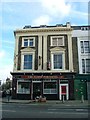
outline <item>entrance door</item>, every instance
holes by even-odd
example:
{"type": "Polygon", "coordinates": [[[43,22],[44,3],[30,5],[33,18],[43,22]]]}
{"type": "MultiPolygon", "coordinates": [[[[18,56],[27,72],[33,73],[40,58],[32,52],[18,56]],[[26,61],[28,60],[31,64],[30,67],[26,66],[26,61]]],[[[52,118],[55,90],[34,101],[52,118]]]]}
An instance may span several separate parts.
{"type": "Polygon", "coordinates": [[[40,96],[42,93],[42,88],[41,83],[33,83],[33,98],[34,100],[36,96],[40,96]]]}
{"type": "Polygon", "coordinates": [[[59,94],[60,98],[61,101],[62,99],[63,95],[64,97],[64,99],[67,100],[69,99],[68,86],[68,84],[60,84],[59,92],[60,90],[59,94]]]}

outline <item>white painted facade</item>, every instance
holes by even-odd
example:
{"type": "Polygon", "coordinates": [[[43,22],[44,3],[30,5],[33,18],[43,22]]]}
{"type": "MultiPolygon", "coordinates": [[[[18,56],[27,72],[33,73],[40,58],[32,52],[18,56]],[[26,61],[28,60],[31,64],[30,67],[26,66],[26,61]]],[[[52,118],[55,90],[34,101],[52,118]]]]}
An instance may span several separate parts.
{"type": "MultiPolygon", "coordinates": [[[[68,37],[68,47],[69,63],[69,68],[67,71],[65,68],[65,50],[60,49],[58,50],[57,48],[53,50],[51,50],[51,59],[52,57],[53,59],[52,53],[58,52],[62,52],[63,56],[63,69],[58,70],[54,70],[53,68],[52,58],[51,61],[50,62],[52,63],[51,70],[49,72],[57,71],[62,72],[69,72],[74,71],[73,69],[73,65],[72,50],[72,30],[69,24],[68,23],[66,27],[61,27],[45,28],[36,28],[32,29],[32,28],[27,29],[23,29],[17,30],[15,32],[15,50],[14,57],[15,55],[14,62],[14,68],[13,72],[31,72],[29,71],[34,72],[47,71],[47,36],[50,35],[56,35],[56,36],[60,34],[61,35],[67,35],[68,37]],[[38,64],[38,70],[34,70],[35,53],[35,51],[31,48],[33,47],[29,48],[28,46],[26,50],[25,47],[22,51],[21,49],[21,68],[19,71],[17,67],[18,65],[18,58],[19,56],[18,51],[19,41],[19,37],[22,37],[22,46],[21,44],[22,48],[24,45],[24,39],[29,39],[29,37],[30,36],[38,36],[38,59],[40,58],[40,60],[38,64]],[[32,70],[28,70],[27,68],[27,70],[23,69],[23,64],[24,56],[26,53],[34,55],[33,56],[33,65],[32,70]],[[43,42],[43,51],[42,48],[42,40],[43,42]],[[42,65],[43,64],[43,68],[42,70],[42,65]],[[23,35],[25,36],[23,39],[23,35]],[[42,59],[43,59],[43,63],[42,63],[42,59]],[[53,30],[54,28],[54,32],[53,30]],[[43,53],[43,57],[42,55],[43,53]]],[[[35,39],[34,41],[34,47],[35,45],[35,39]]],[[[61,37],[64,38],[64,36],[61,37]]],[[[34,38],[32,37],[30,37],[30,38],[34,38]]],[[[65,42],[64,39],[63,41],[65,42]]]]}
{"type": "MultiPolygon", "coordinates": [[[[81,53],[81,46],[80,42],[83,41],[83,42],[86,41],[90,41],[90,37],[89,32],[88,30],[84,30],[80,29],[82,30],[73,30],[72,35],[72,37],[77,37],[78,53],[78,57],[79,69],[79,74],[84,74],[82,68],[82,59],[86,59],[84,60],[89,59],[90,59],[90,53],[81,53]]],[[[86,75],[86,72],[85,73],[86,75]]]]}

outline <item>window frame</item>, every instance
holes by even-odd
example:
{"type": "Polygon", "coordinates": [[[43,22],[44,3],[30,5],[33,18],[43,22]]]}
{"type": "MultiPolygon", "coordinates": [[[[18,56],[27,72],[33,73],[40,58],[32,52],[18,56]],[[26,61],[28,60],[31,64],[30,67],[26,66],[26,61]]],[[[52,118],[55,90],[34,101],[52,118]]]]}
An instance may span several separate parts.
{"type": "Polygon", "coordinates": [[[17,80],[17,90],[17,94],[30,94],[30,81],[28,80],[17,80]],[[28,91],[29,92],[25,92],[25,90],[22,92],[19,91],[19,86],[18,88],[19,84],[18,83],[28,83],[29,86],[28,91]]]}
{"type": "MultiPolygon", "coordinates": [[[[25,70],[30,69],[31,70],[33,66],[33,56],[32,54],[28,54],[26,55],[24,55],[23,68],[25,70]],[[30,55],[32,60],[32,61],[26,60],[25,62],[25,56],[27,56],[29,58],[30,55]],[[30,68],[25,68],[25,64],[32,64],[30,66],[32,67],[30,68]]],[[[27,66],[28,65],[26,65],[26,66],[27,66]]]]}
{"type": "Polygon", "coordinates": [[[22,47],[30,47],[35,47],[35,37],[23,37],[22,40],[22,47]],[[24,44],[24,40],[28,40],[28,45],[26,46],[24,44]],[[33,40],[33,45],[31,46],[30,45],[30,40],[33,40]]]}
{"type": "Polygon", "coordinates": [[[51,36],[51,42],[50,46],[65,46],[64,36],[51,36]],[[63,44],[64,45],[58,45],[58,38],[62,38],[63,44]],[[57,45],[53,45],[53,39],[57,39],[57,45]]]}
{"type": "Polygon", "coordinates": [[[28,71],[34,70],[34,66],[35,54],[34,52],[28,52],[30,53],[26,52],[24,53],[22,53],[21,58],[21,70],[27,71],[30,70],[28,71]],[[24,69],[24,55],[32,55],[32,69],[24,69]]]}
{"type": "Polygon", "coordinates": [[[58,92],[57,80],[53,81],[47,80],[49,81],[44,81],[43,84],[43,94],[57,94],[58,92]],[[56,83],[56,88],[44,88],[44,84],[47,83],[56,83]],[[46,92],[47,91],[49,92],[46,92]],[[54,91],[56,92],[53,92],[54,91]]]}
{"type": "Polygon", "coordinates": [[[81,51],[80,49],[81,53],[82,54],[86,54],[90,53],[90,41],[88,40],[81,40],[80,43],[80,47],[81,51]],[[85,47],[85,42],[88,42],[88,48],[86,45],[85,47]],[[87,48],[88,50],[89,51],[86,50],[87,48]]]}
{"type": "Polygon", "coordinates": [[[51,53],[51,69],[54,70],[65,70],[65,51],[55,52],[57,51],[51,53]],[[60,55],[58,54],[62,55],[62,69],[54,69],[54,65],[53,61],[54,57],[52,56],[56,55],[60,55]]]}
{"type": "Polygon", "coordinates": [[[90,73],[89,69],[90,71],[90,65],[88,64],[87,66],[87,60],[89,60],[90,61],[89,57],[88,59],[82,59],[82,73],[90,73]],[[84,67],[84,72],[83,70],[84,67]],[[84,66],[83,64],[84,62],[84,66]]]}

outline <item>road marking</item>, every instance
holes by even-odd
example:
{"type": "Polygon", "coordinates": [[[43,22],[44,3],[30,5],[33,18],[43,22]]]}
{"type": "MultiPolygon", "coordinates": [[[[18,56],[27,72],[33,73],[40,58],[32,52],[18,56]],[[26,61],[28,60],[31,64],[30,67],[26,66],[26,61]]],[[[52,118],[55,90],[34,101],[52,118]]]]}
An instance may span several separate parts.
{"type": "Polygon", "coordinates": [[[72,106],[70,105],[65,105],[68,106],[72,106]]]}
{"type": "Polygon", "coordinates": [[[15,112],[17,111],[11,110],[0,110],[2,112],[15,112]]]}
{"type": "Polygon", "coordinates": [[[50,110],[59,110],[57,109],[47,109],[50,110]]]}
{"type": "Polygon", "coordinates": [[[78,113],[76,112],[77,113],[73,112],[69,112],[71,113],[67,112],[69,113],[65,112],[54,112],[56,111],[52,112],[53,111],[49,112],[40,111],[40,113],[44,113],[48,114],[46,113],[57,114],[84,114],[88,115],[88,113],[84,113],[80,112],[78,113]]]}
{"type": "Polygon", "coordinates": [[[76,111],[89,111],[86,109],[76,109],[76,111]]]}

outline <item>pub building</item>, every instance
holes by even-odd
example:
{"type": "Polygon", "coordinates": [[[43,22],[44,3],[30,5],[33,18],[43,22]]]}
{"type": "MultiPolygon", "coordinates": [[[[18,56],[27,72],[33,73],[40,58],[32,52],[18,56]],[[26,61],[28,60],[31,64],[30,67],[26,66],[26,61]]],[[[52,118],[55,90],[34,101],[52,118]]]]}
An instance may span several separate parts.
{"type": "Polygon", "coordinates": [[[15,41],[14,62],[14,67],[13,72],[11,72],[12,78],[13,76],[12,87],[12,98],[15,99],[25,99],[34,100],[36,97],[41,95],[46,97],[47,100],[62,100],[62,95],[64,95],[64,99],[67,100],[73,100],[74,98],[74,79],[75,75],[78,70],[78,66],[77,47],[77,43],[75,39],[74,41],[72,37],[72,33],[73,29],[68,21],[65,26],[60,24],[54,26],[50,26],[42,25],[38,27],[25,26],[23,29],[18,29],[14,31],[15,41]]]}

